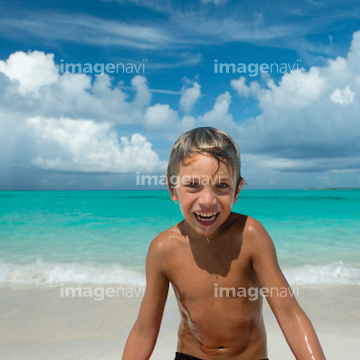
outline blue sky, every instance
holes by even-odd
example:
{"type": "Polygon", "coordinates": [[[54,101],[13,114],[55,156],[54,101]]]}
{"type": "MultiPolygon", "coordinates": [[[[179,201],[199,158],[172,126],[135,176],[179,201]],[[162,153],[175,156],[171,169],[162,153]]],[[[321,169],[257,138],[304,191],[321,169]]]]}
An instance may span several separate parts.
{"type": "Polygon", "coordinates": [[[0,190],[17,190],[147,189],[136,184],[136,175],[164,174],[170,149],[175,139],[185,131],[198,126],[213,126],[228,132],[238,143],[242,156],[242,173],[251,189],[299,189],[317,187],[360,187],[360,3],[356,1],[277,1],[275,6],[273,1],[185,0],[127,0],[45,1],[2,1],[0,8],[0,190]]]}

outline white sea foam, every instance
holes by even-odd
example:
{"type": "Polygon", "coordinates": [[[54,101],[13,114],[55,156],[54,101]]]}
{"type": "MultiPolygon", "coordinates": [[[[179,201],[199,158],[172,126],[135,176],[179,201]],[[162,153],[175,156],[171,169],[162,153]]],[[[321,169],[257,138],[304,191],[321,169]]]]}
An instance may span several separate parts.
{"type": "Polygon", "coordinates": [[[291,285],[307,285],[326,284],[330,285],[335,284],[347,284],[360,285],[360,269],[355,267],[346,266],[342,261],[332,263],[323,265],[306,265],[301,267],[284,269],[285,276],[291,285]]]}
{"type": "MultiPolygon", "coordinates": [[[[125,267],[118,264],[108,265],[89,265],[74,263],[58,263],[46,262],[39,259],[31,264],[17,264],[0,262],[0,286],[9,285],[53,285],[77,283],[78,284],[120,284],[137,286],[141,286],[145,285],[145,278],[144,274],[125,267]]],[[[308,285],[325,284],[329,285],[344,284],[349,284],[360,285],[360,269],[355,267],[347,266],[341,261],[323,265],[309,265],[293,268],[283,268],[285,275],[291,285],[308,285]]]]}
{"type": "Polygon", "coordinates": [[[0,286],[9,285],[51,285],[75,283],[82,284],[112,284],[110,283],[140,286],[145,285],[145,279],[144,275],[140,273],[117,264],[111,265],[88,265],[73,263],[70,264],[45,262],[40,259],[31,264],[16,264],[0,262],[0,286]]]}

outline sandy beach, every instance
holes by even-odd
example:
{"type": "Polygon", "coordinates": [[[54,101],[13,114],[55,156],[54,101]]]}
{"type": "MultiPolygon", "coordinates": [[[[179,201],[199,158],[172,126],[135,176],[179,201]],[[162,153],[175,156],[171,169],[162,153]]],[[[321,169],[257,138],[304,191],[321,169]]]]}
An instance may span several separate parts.
{"type": "MultiPolygon", "coordinates": [[[[61,287],[4,287],[0,289],[0,334],[0,358],[6,360],[43,360],[47,359],[58,360],[90,360],[94,359],[109,360],[120,359],[127,336],[136,318],[142,296],[127,296],[124,292],[117,296],[106,296],[101,300],[90,297],[61,297],[61,287]]],[[[298,287],[298,300],[313,322],[328,360],[349,359],[357,359],[359,351],[358,339],[360,335],[359,323],[360,319],[360,286],[346,286],[320,287],[298,287]]],[[[156,348],[151,358],[158,360],[173,359],[176,346],[176,335],[179,318],[176,301],[171,291],[170,291],[156,348]]],[[[269,307],[265,301],[264,314],[268,336],[269,359],[287,360],[294,358],[269,307]]],[[[92,290],[97,287],[92,285],[92,290]]],[[[119,284],[112,287],[118,288],[119,284]]]]}

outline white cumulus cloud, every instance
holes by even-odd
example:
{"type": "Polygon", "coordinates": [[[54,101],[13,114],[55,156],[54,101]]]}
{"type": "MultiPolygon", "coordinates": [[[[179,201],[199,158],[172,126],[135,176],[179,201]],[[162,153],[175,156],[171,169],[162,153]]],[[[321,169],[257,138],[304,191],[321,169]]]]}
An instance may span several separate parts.
{"type": "Polygon", "coordinates": [[[128,94],[112,84],[111,79],[107,74],[95,77],[93,83],[91,76],[83,73],[59,73],[59,69],[55,63],[53,54],[47,54],[37,51],[27,53],[17,52],[13,54],[5,61],[0,61],[0,73],[6,77],[9,83],[8,87],[11,99],[0,98],[1,107],[9,111],[18,112],[21,108],[28,114],[35,116],[40,114],[49,117],[57,117],[62,116],[92,119],[99,121],[108,121],[119,124],[134,124],[141,123],[146,109],[150,104],[152,95],[147,85],[147,81],[144,76],[136,75],[130,83],[136,92],[134,101],[128,101],[128,94]]]}
{"type": "Polygon", "coordinates": [[[54,63],[54,54],[47,54],[37,51],[26,53],[19,51],[9,55],[8,60],[4,61],[0,60],[0,71],[10,79],[18,82],[18,87],[20,95],[24,95],[28,93],[32,93],[38,95],[40,87],[48,86],[58,81],[59,77],[58,70],[54,63]]]}
{"type": "Polygon", "coordinates": [[[351,91],[350,87],[348,86],[342,90],[336,88],[330,97],[333,102],[336,103],[343,105],[348,105],[352,103],[355,95],[355,93],[351,91]]]}
{"type": "Polygon", "coordinates": [[[126,137],[118,138],[116,133],[109,123],[100,124],[90,120],[63,118],[46,118],[38,116],[26,120],[26,127],[37,144],[36,149],[37,155],[31,162],[36,166],[45,169],[61,170],[62,171],[105,172],[123,173],[139,171],[147,172],[164,171],[166,165],[166,161],[160,161],[159,156],[152,149],[152,144],[147,141],[145,137],[137,133],[132,135],[130,139],[126,137]]]}
{"type": "Polygon", "coordinates": [[[261,155],[267,154],[267,160],[259,164],[263,166],[267,165],[282,171],[333,171],[338,170],[350,172],[360,168],[360,156],[353,154],[360,154],[360,119],[358,115],[360,111],[360,100],[358,96],[360,89],[360,32],[354,34],[350,50],[346,58],[339,57],[328,61],[325,66],[314,66],[307,70],[303,69],[285,74],[277,84],[270,77],[264,82],[254,81],[247,84],[244,77],[232,81],[231,85],[242,98],[252,97],[258,101],[260,112],[256,117],[247,119],[237,126],[236,135],[242,149],[249,153],[261,155]]]}
{"type": "Polygon", "coordinates": [[[187,87],[184,85],[181,91],[182,95],[180,99],[180,107],[184,112],[189,113],[192,109],[194,105],[200,97],[201,95],[201,87],[198,82],[194,82],[191,87],[187,87]]]}
{"type": "Polygon", "coordinates": [[[229,113],[229,109],[231,102],[231,96],[228,91],[218,96],[213,107],[210,111],[207,111],[204,115],[199,117],[199,122],[204,126],[208,126],[217,127],[224,131],[231,132],[236,131],[237,127],[233,120],[233,116],[229,113]]]}
{"type": "Polygon", "coordinates": [[[178,120],[178,116],[177,112],[170,108],[169,104],[156,104],[148,108],[145,115],[145,126],[149,129],[154,131],[159,130],[170,129],[174,127],[178,120]]]}
{"type": "MultiPolygon", "coordinates": [[[[251,88],[251,86],[247,86],[245,82],[246,82],[246,78],[245,77],[241,77],[238,79],[231,80],[231,86],[236,90],[239,95],[244,97],[248,97],[250,94],[255,92],[254,89],[251,88]]],[[[250,84],[258,84],[254,82],[253,82],[250,84]]]]}

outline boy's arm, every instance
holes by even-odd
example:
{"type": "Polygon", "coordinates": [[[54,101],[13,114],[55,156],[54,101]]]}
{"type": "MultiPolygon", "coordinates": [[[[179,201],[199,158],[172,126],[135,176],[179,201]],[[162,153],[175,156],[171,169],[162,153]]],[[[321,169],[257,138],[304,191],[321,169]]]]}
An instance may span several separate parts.
{"type": "Polygon", "coordinates": [[[290,287],[281,270],[278,264],[274,245],[270,237],[264,228],[258,221],[251,219],[248,229],[248,235],[251,241],[252,253],[252,265],[261,287],[265,291],[264,294],[281,328],[288,344],[297,360],[326,360],[314,329],[309,319],[299,305],[292,293],[290,287]],[[268,295],[265,293],[268,288],[268,295]]]}
{"type": "Polygon", "coordinates": [[[164,271],[165,267],[164,265],[166,260],[165,255],[165,251],[161,239],[161,235],[150,244],[146,262],[146,290],[141,305],[138,317],[130,333],[125,346],[122,359],[125,360],[148,360],[150,357],[155,346],[160,327],[168,292],[169,284],[168,280],[164,271]]]}

